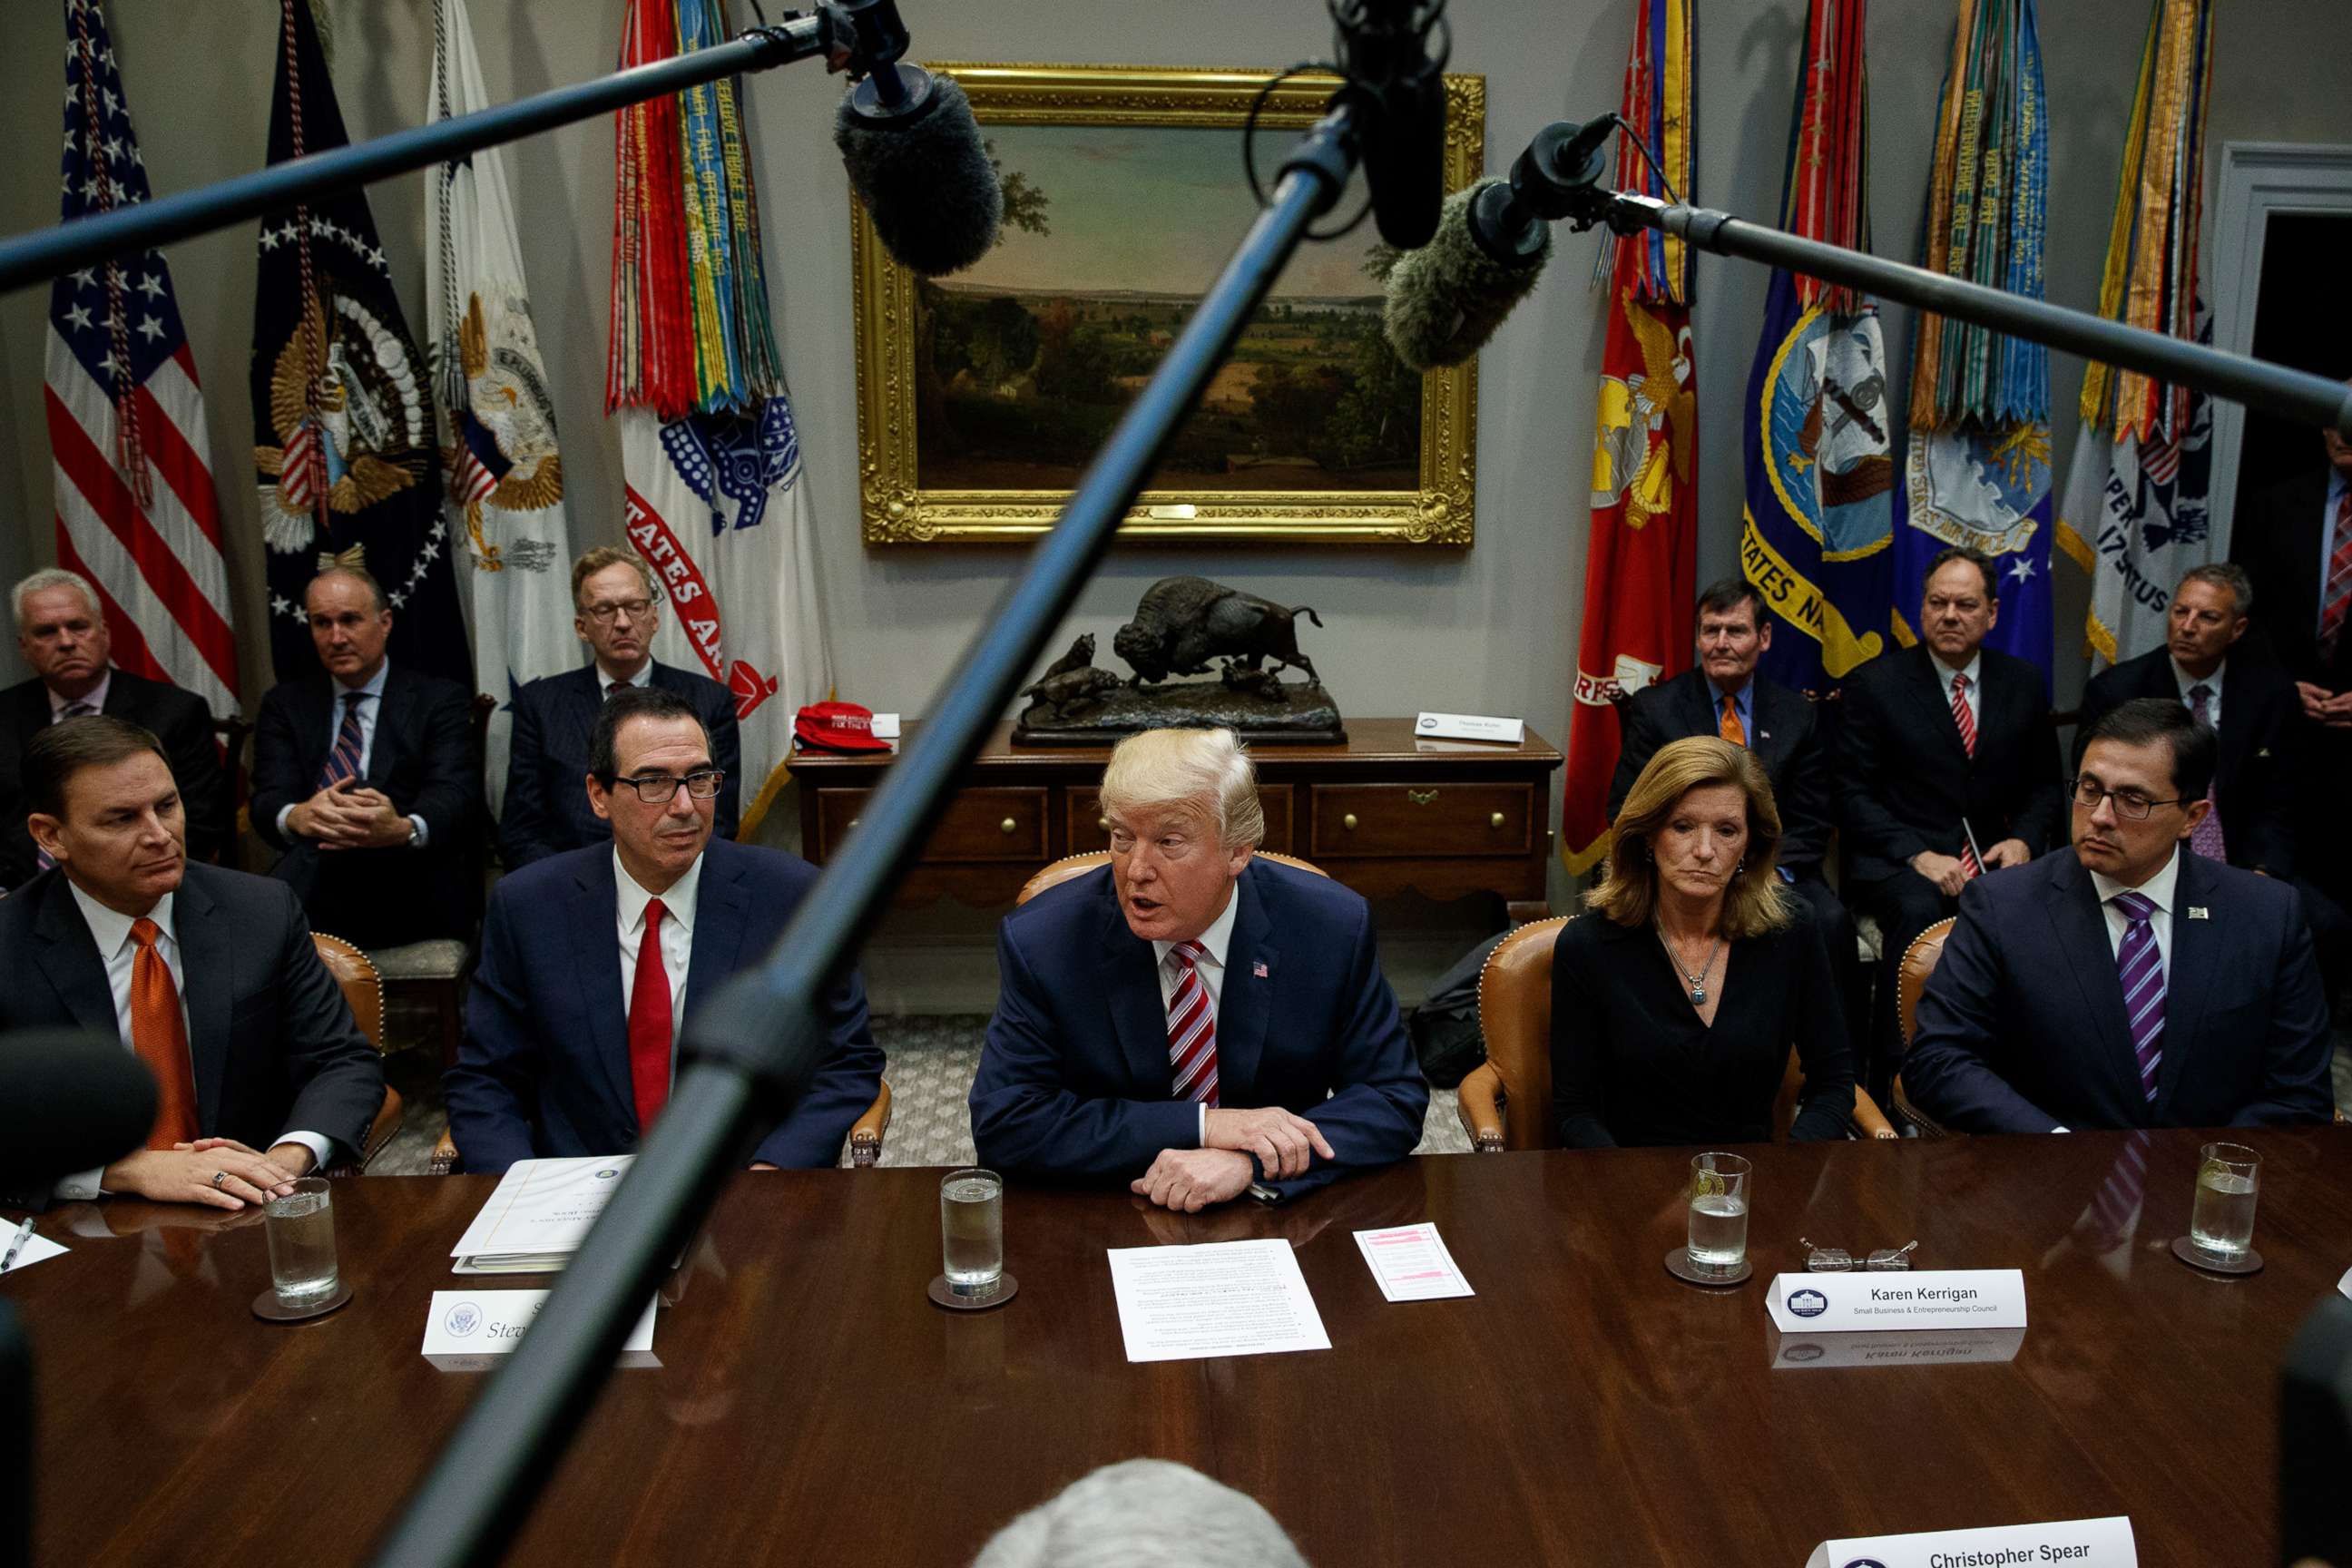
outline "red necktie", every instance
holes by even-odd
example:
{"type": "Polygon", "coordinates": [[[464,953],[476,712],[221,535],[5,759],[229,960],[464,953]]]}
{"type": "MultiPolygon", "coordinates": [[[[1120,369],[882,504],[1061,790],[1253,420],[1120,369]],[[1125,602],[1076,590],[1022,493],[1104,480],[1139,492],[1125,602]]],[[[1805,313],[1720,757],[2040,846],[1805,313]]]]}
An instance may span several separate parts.
{"type": "Polygon", "coordinates": [[[648,900],[635,972],[628,1017],[628,1035],[632,1084],[641,1137],[665,1105],[669,1086],[673,1023],[671,992],[661,952],[660,927],[667,911],[659,898],[648,900]]]}
{"type": "MultiPolygon", "coordinates": [[[[1968,677],[1962,673],[1953,675],[1951,685],[1952,713],[1965,751],[1972,760],[1977,740],[1977,727],[1966,696],[1969,684],[1968,677]]],[[[1959,856],[1964,872],[1970,879],[1982,875],[1983,869],[1972,847],[1964,838],[1959,856]]]]}
{"type": "Polygon", "coordinates": [[[155,945],[161,930],[152,920],[142,917],[132,923],[131,935],[139,949],[134,960],[131,993],[131,1036],[135,1053],[153,1074],[158,1086],[158,1110],[145,1146],[152,1150],[168,1150],[178,1142],[194,1141],[200,1134],[190,1055],[179,995],[166,961],[155,945]]]}
{"type": "Polygon", "coordinates": [[[1168,1027],[1174,1096],[1216,1109],[1219,1104],[1215,1026],[1207,990],[1195,963],[1208,950],[1195,940],[1174,946],[1169,956],[1181,966],[1176,985],[1169,1004],[1168,1027]]]}
{"type": "Polygon", "coordinates": [[[2352,602],[2352,488],[2339,497],[2333,522],[2334,543],[2323,592],[2323,606],[2318,642],[2322,659],[2332,659],[2352,602]]]}

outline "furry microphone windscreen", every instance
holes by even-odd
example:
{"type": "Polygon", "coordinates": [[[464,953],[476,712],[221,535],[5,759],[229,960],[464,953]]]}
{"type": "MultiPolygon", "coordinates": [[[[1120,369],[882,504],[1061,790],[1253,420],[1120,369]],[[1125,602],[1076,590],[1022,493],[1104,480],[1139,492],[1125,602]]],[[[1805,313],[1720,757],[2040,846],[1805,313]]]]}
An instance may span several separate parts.
{"type": "Polygon", "coordinates": [[[986,154],[968,98],[958,82],[900,66],[901,81],[919,79],[923,89],[911,109],[895,114],[878,110],[866,88],[845,98],[836,116],[835,143],[883,247],[901,264],[926,277],[951,273],[971,266],[995,244],[1002,216],[1002,193],[995,169],[986,154]]]}
{"type": "Polygon", "coordinates": [[[1512,268],[1497,262],[1478,246],[1470,230],[1472,204],[1484,190],[1507,183],[1491,176],[1453,195],[1446,202],[1435,232],[1428,246],[1403,253],[1387,279],[1383,312],[1384,332],[1400,359],[1415,372],[1460,364],[1474,356],[1536,282],[1551,247],[1548,231],[1531,263],[1512,268]]]}

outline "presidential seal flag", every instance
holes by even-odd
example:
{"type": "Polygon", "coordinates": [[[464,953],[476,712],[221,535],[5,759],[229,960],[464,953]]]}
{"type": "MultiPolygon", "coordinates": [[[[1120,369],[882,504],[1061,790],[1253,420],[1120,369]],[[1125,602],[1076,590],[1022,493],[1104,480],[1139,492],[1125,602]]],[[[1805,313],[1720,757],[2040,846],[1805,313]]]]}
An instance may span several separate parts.
{"type": "MultiPolygon", "coordinates": [[[[524,682],[576,668],[581,659],[568,579],[572,555],[552,401],[524,283],[520,251],[502,155],[491,147],[427,171],[426,303],[433,386],[444,422],[445,519],[465,583],[475,673],[481,689],[500,700],[486,737],[486,778],[493,814],[499,808],[507,771],[511,693],[524,682]]],[[[435,55],[427,121],[470,113],[488,107],[465,0],[434,0],[435,55]]]]}
{"type": "MultiPolygon", "coordinates": [[[[390,654],[404,665],[462,682],[473,679],[452,567],[454,552],[442,510],[431,379],[404,321],[365,195],[354,189],[264,216],[259,228],[255,331],[250,374],[256,431],[255,456],[270,608],[271,648],[278,679],[292,679],[319,668],[303,614],[304,588],[328,564],[361,565],[382,585],[394,618],[390,654]]],[[[347,139],[307,0],[282,0],[268,142],[271,163],[344,145],[347,139]]]]}
{"type": "MultiPolygon", "coordinates": [[[[747,802],[738,836],[750,837],[788,773],[794,717],[800,706],[824,699],[832,687],[815,590],[813,510],[771,322],[754,187],[740,94],[731,79],[616,113],[616,195],[608,406],[620,428],[628,539],[660,582],[669,611],[654,640],[656,658],[717,679],[735,698],[747,802]]],[[[720,0],[628,0],[621,62],[625,68],[722,43],[730,34],[720,0]]]]}
{"type": "MultiPolygon", "coordinates": [[[[45,411],[54,465],[58,561],[95,585],[110,634],[113,662],[135,674],[171,682],[202,697],[216,715],[237,710],[237,672],[219,508],[208,460],[208,436],[195,366],[163,255],[152,249],[57,278],[53,282],[45,368],[45,411]]],[[[66,222],[144,202],[151,194],[102,12],[96,0],[68,0],[61,216],[66,222]]]]}
{"type": "MultiPolygon", "coordinates": [[[[2041,346],[1929,313],[1916,318],[1909,436],[1903,486],[1898,491],[1890,622],[1895,638],[1909,647],[1928,563],[1945,547],[1971,547],[1992,558],[2000,581],[1999,616],[1985,643],[2051,671],[2053,640],[2050,571],[2053,513],[2047,351],[2041,346]]],[[[2043,297],[2047,113],[2034,0],[1959,0],[1952,57],[1946,74],[1926,208],[1924,267],[2038,300],[2043,297]]]]}
{"type": "MultiPolygon", "coordinates": [[[[1767,676],[1812,694],[1831,687],[1883,649],[1895,483],[1893,411],[1879,312],[1869,298],[1777,269],[1773,274],[1742,417],[1747,504],[1740,553],[1743,573],[1781,628],[1761,661],[1767,676]]],[[[1869,249],[1866,167],[1867,119],[1864,0],[1811,0],[1788,158],[1781,223],[1790,232],[1853,248],[1869,249]]]]}
{"type": "MultiPolygon", "coordinates": [[[[1681,240],[1653,233],[1622,237],[1601,250],[1606,325],[1597,413],[1583,605],[1563,796],[1562,856],[1570,872],[1583,872],[1607,852],[1606,798],[1622,743],[1615,701],[1687,667],[1692,651],[1686,616],[1696,580],[1696,360],[1690,326],[1691,260],[1681,240]]],[[[1695,19],[1692,0],[1636,0],[1633,37],[1625,74],[1617,174],[1620,188],[1664,196],[1664,186],[1630,139],[1654,149],[1674,189],[1689,197],[1694,169],[1691,87],[1695,19]]]]}
{"type": "MultiPolygon", "coordinates": [[[[2165,642],[2171,590],[2187,570],[2220,559],[2209,525],[2211,409],[2203,395],[2096,363],[2087,366],[2081,395],[2081,427],[2058,523],[2059,546],[2094,579],[2085,641],[2107,663],[2122,662],[2165,642]]],[[[2143,328],[2210,343],[2210,324],[2199,292],[2203,146],[2212,37],[2212,0],[2155,0],[2126,148],[2100,299],[2100,313],[2143,328]]]]}

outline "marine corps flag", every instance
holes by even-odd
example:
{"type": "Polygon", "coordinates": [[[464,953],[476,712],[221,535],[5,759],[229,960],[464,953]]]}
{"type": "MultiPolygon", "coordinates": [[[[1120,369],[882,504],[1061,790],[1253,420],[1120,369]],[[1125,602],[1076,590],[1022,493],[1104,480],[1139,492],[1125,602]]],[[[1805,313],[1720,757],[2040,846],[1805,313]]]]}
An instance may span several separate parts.
{"type": "MultiPolygon", "coordinates": [[[[433,384],[443,418],[446,520],[467,584],[474,666],[480,689],[500,700],[486,737],[486,783],[493,814],[500,807],[508,767],[511,692],[525,681],[574,668],[582,662],[568,576],[572,556],[551,397],[524,284],[520,247],[501,152],[488,147],[427,171],[426,301],[433,384]]],[[[434,0],[436,49],[427,108],[428,123],[488,107],[465,0],[434,0]]]]}
{"type": "MultiPolygon", "coordinates": [[[[1615,701],[1687,667],[1693,648],[1687,614],[1695,592],[1696,512],[1695,484],[1696,403],[1689,256],[1681,240],[1655,233],[1623,237],[1602,249],[1607,319],[1597,416],[1583,606],[1564,789],[1561,849],[1569,871],[1580,874],[1602,857],[1610,843],[1605,803],[1622,742],[1615,701]]],[[[1625,75],[1616,177],[1621,189],[1665,196],[1658,177],[1630,142],[1634,137],[1655,152],[1675,190],[1692,200],[1694,0],[1636,0],[1634,34],[1625,75]]]]}
{"type": "MultiPolygon", "coordinates": [[[[389,651],[402,664],[465,683],[473,679],[440,500],[439,461],[429,375],[403,320],[365,195],[354,189],[263,216],[260,228],[251,383],[262,532],[267,550],[272,654],[280,680],[320,668],[304,618],[303,589],[324,565],[362,565],[383,587],[395,617],[389,651]]],[[[270,163],[344,145],[347,139],[307,0],[282,0],[268,144],[270,163]]]]}
{"type": "MultiPolygon", "coordinates": [[[[1832,686],[1886,646],[1878,626],[1887,601],[1895,479],[1892,400],[1878,310],[1867,297],[1776,269],[1742,413],[1747,510],[1740,551],[1743,572],[1781,627],[1761,662],[1769,678],[1811,693],[1832,686]]],[[[1797,235],[1859,249],[1869,246],[1866,170],[1867,122],[1864,0],[1811,0],[1790,145],[1781,225],[1797,235]]]]}
{"type": "MultiPolygon", "coordinates": [[[[815,592],[813,512],[769,314],[757,206],[740,92],[731,79],[616,113],[616,195],[608,405],[620,427],[629,540],[662,583],[667,610],[653,646],[660,660],[717,679],[735,696],[746,801],[739,837],[749,838],[787,773],[796,710],[826,696],[831,686],[815,592]]],[[[625,68],[719,44],[730,36],[721,0],[628,0],[621,62],[625,68]]]]}
{"type": "MultiPolygon", "coordinates": [[[[2094,363],[2086,368],[2080,401],[2081,427],[2058,525],[2059,544],[2094,579],[2085,640],[2109,664],[2127,659],[2164,643],[2171,593],[2184,572],[2216,560],[2209,513],[2210,405],[2202,395],[2094,363]]],[[[2210,343],[2210,327],[2199,290],[2203,145],[2212,33],[2211,0],[2158,0],[2153,7],[2126,147],[2100,300],[2100,314],[2140,327],[2210,343]]]]}

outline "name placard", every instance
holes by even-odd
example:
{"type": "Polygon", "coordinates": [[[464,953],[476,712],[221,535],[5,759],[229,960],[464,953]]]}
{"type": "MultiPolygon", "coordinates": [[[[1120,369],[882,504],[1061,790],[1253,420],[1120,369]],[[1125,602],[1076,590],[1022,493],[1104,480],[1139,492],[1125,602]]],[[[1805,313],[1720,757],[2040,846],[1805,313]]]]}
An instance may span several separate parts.
{"type": "Polygon", "coordinates": [[[2014,1359],[2022,1344],[2025,1330],[1987,1330],[1903,1331],[1863,1333],[1773,1333],[1770,1337],[1771,1365],[1778,1370],[2006,1363],[2014,1359]]]}
{"type": "Polygon", "coordinates": [[[2027,1324],[2022,1273],[2016,1269],[1784,1274],[1774,1279],[1765,1302],[1771,1321],[1782,1332],[1830,1333],[1964,1329],[2023,1329],[2027,1324]]]}
{"type": "Polygon", "coordinates": [[[2136,1547],[2128,1518],[2117,1516],[2059,1522],[1895,1535],[1828,1542],[1812,1552],[1806,1568],[2137,1568],[2136,1547]]]}
{"type": "Polygon", "coordinates": [[[1417,738],[1464,740],[1515,744],[1523,743],[1525,733],[1524,721],[1511,718],[1428,712],[1418,713],[1413,730],[1417,738]]]}
{"type": "MultiPolygon", "coordinates": [[[[434,1291],[422,1352],[436,1367],[446,1371],[486,1370],[499,1357],[513,1352],[551,1293],[542,1289],[434,1291]]],[[[623,1367],[660,1365],[651,1353],[657,1299],[649,1300],[643,1314],[631,1331],[615,1363],[623,1367]]]]}

